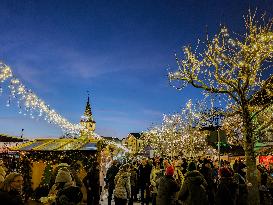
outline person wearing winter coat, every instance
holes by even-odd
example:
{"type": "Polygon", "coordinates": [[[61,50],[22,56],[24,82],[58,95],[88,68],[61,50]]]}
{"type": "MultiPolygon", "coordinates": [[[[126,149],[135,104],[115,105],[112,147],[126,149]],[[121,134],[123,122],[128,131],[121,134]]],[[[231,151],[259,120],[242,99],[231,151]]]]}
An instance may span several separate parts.
{"type": "Polygon", "coordinates": [[[160,161],[156,161],[155,164],[155,166],[153,166],[150,177],[150,190],[152,197],[152,205],[156,205],[156,198],[158,190],[157,187],[157,182],[160,177],[164,176],[164,169],[163,171],[160,167],[160,161]]]}
{"type": "Polygon", "coordinates": [[[137,185],[138,175],[137,170],[134,164],[131,164],[130,167],[130,176],[131,192],[131,197],[130,195],[129,205],[133,205],[133,201],[136,201],[137,199],[137,185]]]}
{"type": "Polygon", "coordinates": [[[217,189],[215,197],[215,204],[218,205],[236,205],[236,203],[238,195],[238,185],[232,176],[232,174],[228,168],[224,167],[221,167],[219,171],[219,178],[220,176],[218,187],[217,185],[217,189]]]}
{"type": "Polygon", "coordinates": [[[113,160],[112,165],[107,171],[105,179],[107,190],[108,188],[108,205],[111,205],[111,203],[113,192],[115,188],[115,179],[117,172],[118,174],[119,169],[117,165],[119,161],[113,160]]]}
{"type": "Polygon", "coordinates": [[[23,183],[23,178],[21,174],[14,172],[13,172],[8,175],[7,175],[5,179],[2,183],[0,187],[0,202],[1,204],[10,205],[24,205],[23,200],[21,196],[22,187],[23,183]]]}
{"type": "Polygon", "coordinates": [[[138,179],[141,192],[141,204],[143,205],[145,203],[147,205],[149,204],[149,198],[150,192],[149,194],[150,176],[152,167],[148,164],[147,159],[142,159],[142,163],[139,167],[139,175],[138,179]],[[146,192],[146,197],[144,196],[144,192],[146,192]]]}
{"type": "Polygon", "coordinates": [[[156,200],[156,205],[175,205],[176,203],[176,192],[178,192],[180,187],[179,186],[179,185],[173,177],[174,171],[173,165],[166,168],[166,170],[165,175],[158,180],[158,190],[156,200]]]}
{"type": "Polygon", "coordinates": [[[213,175],[213,171],[211,167],[211,163],[210,160],[204,158],[202,167],[200,171],[200,172],[204,177],[208,185],[206,189],[207,191],[209,203],[210,205],[214,205],[214,199],[216,186],[214,182],[213,175]]]}
{"type": "Polygon", "coordinates": [[[43,197],[39,200],[44,203],[58,205],[78,205],[81,201],[83,197],[80,187],[76,186],[76,182],[73,181],[70,173],[69,170],[65,169],[59,169],[59,170],[55,178],[55,183],[52,187],[49,193],[48,197],[43,197]]]}
{"type": "Polygon", "coordinates": [[[248,190],[247,186],[246,181],[240,174],[236,173],[235,172],[233,177],[236,183],[238,184],[239,190],[237,201],[237,204],[240,205],[248,205],[248,190]]]}
{"type": "Polygon", "coordinates": [[[115,178],[115,189],[114,191],[115,205],[125,205],[127,204],[127,200],[130,198],[131,194],[130,176],[130,172],[129,171],[130,166],[129,164],[125,164],[120,167],[120,169],[115,178]]]}
{"type": "Polygon", "coordinates": [[[190,162],[188,166],[188,170],[185,175],[184,180],[184,182],[178,195],[178,200],[182,202],[183,205],[209,205],[207,193],[206,189],[207,185],[203,175],[198,171],[196,169],[196,165],[194,162],[190,162]]]}
{"type": "Polygon", "coordinates": [[[85,177],[84,176],[83,182],[86,188],[87,194],[87,205],[97,205],[99,204],[100,196],[100,190],[99,171],[99,164],[98,162],[94,162],[92,166],[85,177]]]}

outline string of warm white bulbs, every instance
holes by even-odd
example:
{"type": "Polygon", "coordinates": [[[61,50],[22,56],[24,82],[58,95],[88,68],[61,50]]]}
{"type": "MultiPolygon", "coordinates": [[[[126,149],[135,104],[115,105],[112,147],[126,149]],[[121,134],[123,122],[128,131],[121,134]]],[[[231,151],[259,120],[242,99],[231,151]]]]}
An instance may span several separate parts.
{"type": "MultiPolygon", "coordinates": [[[[25,116],[28,112],[31,118],[34,118],[36,114],[39,118],[43,118],[50,123],[57,125],[61,128],[64,132],[74,134],[78,134],[83,127],[79,124],[74,124],[70,122],[65,118],[63,117],[48,105],[33,92],[24,85],[18,78],[14,77],[11,68],[4,63],[0,63],[0,82],[8,81],[10,91],[10,95],[6,105],[10,107],[11,100],[16,100],[19,108],[19,113],[25,112],[24,113],[25,116]]],[[[1,87],[1,92],[3,91],[1,87]]]]}
{"type": "MultiPolygon", "coordinates": [[[[46,103],[41,99],[33,92],[24,85],[18,78],[14,77],[11,68],[2,62],[0,62],[0,94],[3,92],[3,87],[2,89],[1,84],[6,81],[9,83],[8,87],[10,91],[10,95],[6,105],[9,107],[12,100],[16,100],[19,108],[19,113],[24,113],[25,116],[28,112],[31,118],[35,118],[35,116],[42,118],[48,122],[56,125],[60,127],[64,131],[62,132],[68,133],[74,136],[79,136],[80,131],[85,128],[79,123],[75,124],[70,122],[59,114],[46,103]]],[[[121,148],[126,152],[130,151],[127,148],[112,141],[106,140],[106,144],[110,144],[114,145],[118,148],[121,148]]],[[[93,137],[97,139],[102,139],[101,136],[94,132],[93,137]]]]}

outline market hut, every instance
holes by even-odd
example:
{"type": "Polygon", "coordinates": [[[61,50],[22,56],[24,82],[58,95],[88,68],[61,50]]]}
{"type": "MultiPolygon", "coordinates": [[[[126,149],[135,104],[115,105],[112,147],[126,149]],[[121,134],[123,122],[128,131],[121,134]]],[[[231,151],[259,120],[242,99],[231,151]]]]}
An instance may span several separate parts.
{"type": "Polygon", "coordinates": [[[79,138],[75,139],[37,139],[33,141],[25,143],[21,145],[14,147],[9,149],[18,153],[19,159],[18,168],[24,176],[24,192],[28,195],[32,195],[33,191],[40,187],[50,187],[52,184],[52,179],[54,175],[54,171],[57,166],[62,163],[67,163],[76,174],[81,181],[85,175],[87,171],[92,165],[95,161],[100,162],[101,151],[103,143],[103,140],[100,140],[92,138],[79,138]]]}

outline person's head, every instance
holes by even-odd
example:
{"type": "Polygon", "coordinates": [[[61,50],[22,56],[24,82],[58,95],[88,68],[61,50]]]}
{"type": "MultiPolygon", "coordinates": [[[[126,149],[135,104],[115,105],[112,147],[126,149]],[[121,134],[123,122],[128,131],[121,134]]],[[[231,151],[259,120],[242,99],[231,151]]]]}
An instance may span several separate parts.
{"type": "Polygon", "coordinates": [[[8,192],[12,190],[16,190],[20,192],[22,190],[23,182],[24,182],[23,179],[22,175],[16,172],[11,172],[13,173],[8,174],[1,185],[1,187],[3,191],[7,191],[8,192]]]}
{"type": "Polygon", "coordinates": [[[55,179],[55,183],[65,183],[72,182],[72,178],[70,173],[66,171],[60,170],[59,170],[57,174],[55,179]]]}
{"type": "Polygon", "coordinates": [[[125,164],[120,167],[120,171],[126,172],[129,171],[130,167],[130,164],[125,164]]]}
{"type": "Polygon", "coordinates": [[[100,164],[96,161],[94,161],[92,166],[93,170],[99,170],[100,168],[100,164]]]}
{"type": "Polygon", "coordinates": [[[196,166],[197,165],[193,162],[190,162],[187,169],[189,171],[193,171],[197,169],[196,166]]]}
{"type": "Polygon", "coordinates": [[[203,160],[203,163],[205,167],[210,168],[211,168],[211,164],[210,160],[208,160],[207,158],[203,160]]]}
{"type": "Polygon", "coordinates": [[[170,165],[168,159],[164,159],[163,164],[164,167],[166,168],[170,165]]]}
{"type": "Polygon", "coordinates": [[[141,162],[144,167],[147,163],[147,159],[145,158],[143,158],[141,162]]]}
{"type": "Polygon", "coordinates": [[[118,162],[117,160],[113,160],[112,163],[112,165],[117,166],[118,162]]]}
{"type": "Polygon", "coordinates": [[[168,176],[173,176],[174,172],[174,167],[173,166],[169,166],[166,168],[165,175],[168,176]]]}
{"type": "Polygon", "coordinates": [[[231,171],[227,168],[225,167],[223,167],[219,169],[219,176],[222,177],[231,177],[232,175],[231,171]]]}

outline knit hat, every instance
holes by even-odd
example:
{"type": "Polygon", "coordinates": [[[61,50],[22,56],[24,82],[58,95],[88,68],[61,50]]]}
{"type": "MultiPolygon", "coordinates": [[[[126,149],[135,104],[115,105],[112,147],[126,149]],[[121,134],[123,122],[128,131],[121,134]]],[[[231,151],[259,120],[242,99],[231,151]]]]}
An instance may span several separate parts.
{"type": "Polygon", "coordinates": [[[190,162],[187,169],[188,171],[192,171],[196,170],[196,164],[194,162],[190,162]]]}
{"type": "Polygon", "coordinates": [[[55,183],[63,182],[67,183],[65,182],[70,182],[72,181],[72,177],[71,177],[70,173],[62,170],[59,170],[55,180],[55,183]]]}
{"type": "Polygon", "coordinates": [[[174,172],[174,170],[173,166],[168,166],[166,169],[166,175],[169,176],[173,176],[174,172]]]}
{"type": "Polygon", "coordinates": [[[228,168],[224,167],[223,167],[219,169],[219,175],[222,177],[231,177],[232,175],[232,174],[228,168]]]}

